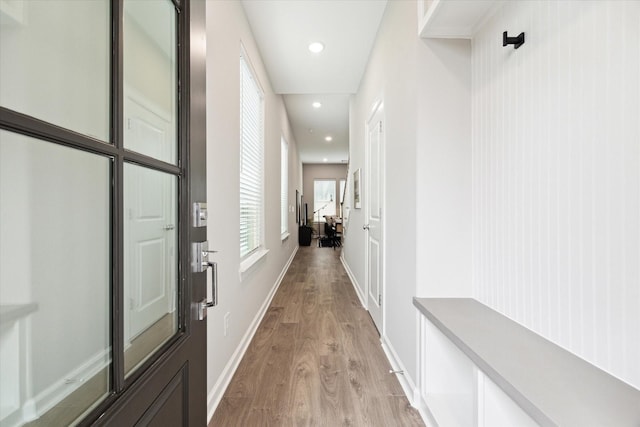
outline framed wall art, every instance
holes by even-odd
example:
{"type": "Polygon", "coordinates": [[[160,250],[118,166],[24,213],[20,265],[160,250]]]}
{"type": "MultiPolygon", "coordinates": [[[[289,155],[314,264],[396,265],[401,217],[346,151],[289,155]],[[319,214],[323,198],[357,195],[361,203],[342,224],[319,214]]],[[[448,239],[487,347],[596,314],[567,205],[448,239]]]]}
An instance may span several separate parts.
{"type": "Polygon", "coordinates": [[[359,167],[354,173],[354,177],[353,181],[354,185],[354,189],[353,193],[354,197],[354,208],[359,209],[361,208],[361,170],[359,167]]]}

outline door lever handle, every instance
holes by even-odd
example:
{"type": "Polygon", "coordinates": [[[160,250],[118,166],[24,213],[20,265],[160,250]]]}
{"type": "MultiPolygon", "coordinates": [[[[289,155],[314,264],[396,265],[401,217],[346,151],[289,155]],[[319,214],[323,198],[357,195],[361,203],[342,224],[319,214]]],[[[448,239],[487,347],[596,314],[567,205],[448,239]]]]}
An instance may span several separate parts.
{"type": "Polygon", "coordinates": [[[211,284],[212,298],[209,302],[205,296],[204,300],[199,303],[198,312],[198,319],[203,321],[206,316],[207,308],[217,306],[218,302],[218,271],[216,262],[204,261],[202,264],[205,269],[210,268],[212,269],[212,279],[211,284]]]}
{"type": "Polygon", "coordinates": [[[364,226],[363,224],[363,230],[369,230],[370,226],[369,228],[369,224],[365,224],[364,226]]]}
{"type": "Polygon", "coordinates": [[[212,301],[206,301],[206,307],[212,307],[218,305],[218,295],[217,291],[218,287],[218,270],[216,262],[207,262],[207,267],[212,268],[212,280],[211,284],[212,296],[212,301]]]}

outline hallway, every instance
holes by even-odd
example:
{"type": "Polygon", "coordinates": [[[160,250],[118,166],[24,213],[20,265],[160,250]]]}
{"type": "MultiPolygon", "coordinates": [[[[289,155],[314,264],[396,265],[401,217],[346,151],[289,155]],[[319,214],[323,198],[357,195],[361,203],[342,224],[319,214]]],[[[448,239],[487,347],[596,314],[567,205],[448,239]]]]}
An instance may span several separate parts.
{"type": "Polygon", "coordinates": [[[361,305],[339,259],[340,251],[313,245],[309,247],[300,247],[242,361],[223,397],[209,425],[214,426],[280,426],[307,425],[330,426],[342,425],[365,426],[424,426],[417,411],[410,406],[395,376],[389,373],[390,367],[381,347],[378,334],[367,312],[361,305]]]}
{"type": "Polygon", "coordinates": [[[640,427],[640,61],[640,0],[288,0],[0,0],[0,427],[160,425],[174,427],[235,426],[589,426],[640,427]],[[337,249],[300,246],[334,220],[342,225],[343,246],[337,249]]]}

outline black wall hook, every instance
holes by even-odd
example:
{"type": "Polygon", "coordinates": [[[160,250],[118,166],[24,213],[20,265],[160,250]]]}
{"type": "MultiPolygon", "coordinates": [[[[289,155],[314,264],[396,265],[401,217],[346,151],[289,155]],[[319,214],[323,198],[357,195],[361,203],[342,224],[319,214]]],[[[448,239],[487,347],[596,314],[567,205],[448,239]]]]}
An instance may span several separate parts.
{"type": "Polygon", "coordinates": [[[507,31],[503,31],[503,47],[512,44],[514,45],[514,49],[517,49],[525,43],[525,34],[524,32],[520,33],[517,37],[508,37],[507,35],[507,31]]]}

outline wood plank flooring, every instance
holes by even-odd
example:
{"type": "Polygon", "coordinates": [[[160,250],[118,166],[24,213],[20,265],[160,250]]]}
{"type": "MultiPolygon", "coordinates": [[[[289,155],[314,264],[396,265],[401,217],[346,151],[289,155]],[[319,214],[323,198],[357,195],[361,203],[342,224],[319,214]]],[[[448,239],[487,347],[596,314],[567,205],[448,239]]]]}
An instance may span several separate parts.
{"type": "Polygon", "coordinates": [[[300,248],[219,405],[209,426],[424,426],[419,414],[409,404],[395,375],[389,373],[390,367],[381,347],[379,336],[367,311],[363,309],[339,260],[340,250],[316,247],[312,246],[300,248]]]}

